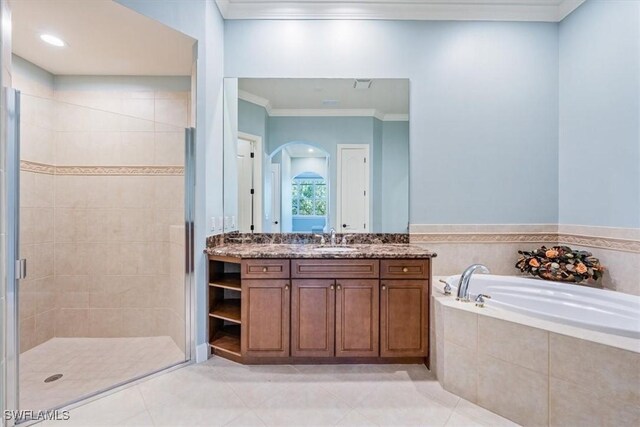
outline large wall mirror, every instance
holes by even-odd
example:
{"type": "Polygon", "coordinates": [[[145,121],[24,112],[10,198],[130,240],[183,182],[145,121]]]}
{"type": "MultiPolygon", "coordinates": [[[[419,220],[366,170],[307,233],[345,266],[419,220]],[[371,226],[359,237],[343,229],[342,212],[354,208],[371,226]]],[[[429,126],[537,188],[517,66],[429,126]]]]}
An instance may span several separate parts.
{"type": "Polygon", "coordinates": [[[409,212],[409,81],[404,79],[278,79],[226,78],[225,82],[224,143],[224,231],[275,233],[327,233],[331,228],[344,233],[408,233],[409,212]]]}

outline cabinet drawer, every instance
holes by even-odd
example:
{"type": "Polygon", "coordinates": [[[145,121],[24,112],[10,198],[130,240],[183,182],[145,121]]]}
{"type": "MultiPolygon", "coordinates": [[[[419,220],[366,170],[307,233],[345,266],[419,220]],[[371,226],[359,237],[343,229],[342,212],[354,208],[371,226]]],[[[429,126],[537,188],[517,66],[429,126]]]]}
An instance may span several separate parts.
{"type": "Polygon", "coordinates": [[[290,264],[289,260],[277,259],[251,259],[251,260],[242,260],[241,275],[242,279],[282,279],[289,278],[290,270],[290,264]]]}
{"type": "Polygon", "coordinates": [[[299,279],[378,279],[380,272],[380,264],[378,260],[364,259],[360,260],[330,259],[295,259],[291,261],[291,277],[299,279]]]}
{"type": "Polygon", "coordinates": [[[357,260],[331,259],[299,259],[297,260],[292,260],[292,278],[332,278],[336,279],[345,278],[356,278],[360,279],[379,278],[379,261],[367,259],[357,260]]]}
{"type": "Polygon", "coordinates": [[[429,259],[423,259],[397,260],[381,260],[381,279],[429,279],[429,259]]]}

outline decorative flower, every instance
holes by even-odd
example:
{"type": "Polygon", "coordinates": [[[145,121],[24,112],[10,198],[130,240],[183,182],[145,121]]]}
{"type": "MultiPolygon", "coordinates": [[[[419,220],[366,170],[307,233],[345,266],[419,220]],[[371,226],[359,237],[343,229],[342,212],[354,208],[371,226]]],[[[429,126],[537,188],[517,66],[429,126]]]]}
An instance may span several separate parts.
{"type": "Polygon", "coordinates": [[[548,280],[580,283],[586,280],[597,280],[602,277],[606,268],[600,264],[599,259],[595,257],[589,252],[581,250],[574,250],[567,246],[556,246],[549,248],[544,246],[531,251],[518,251],[519,256],[515,265],[521,272],[526,273],[548,280]]]}
{"type": "Polygon", "coordinates": [[[558,250],[554,249],[548,249],[545,253],[545,255],[546,257],[551,259],[556,258],[560,255],[559,254],[558,250]]]}
{"type": "Polygon", "coordinates": [[[583,274],[587,272],[588,270],[588,268],[582,263],[578,263],[575,267],[575,271],[579,274],[583,274]]]}

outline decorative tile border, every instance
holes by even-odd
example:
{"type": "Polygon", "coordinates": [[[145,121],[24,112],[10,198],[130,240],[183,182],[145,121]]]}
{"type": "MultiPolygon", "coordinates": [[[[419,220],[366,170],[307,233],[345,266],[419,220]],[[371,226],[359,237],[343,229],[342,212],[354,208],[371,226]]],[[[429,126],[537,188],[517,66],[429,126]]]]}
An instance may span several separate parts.
{"type": "Polygon", "coordinates": [[[56,166],[56,175],[126,175],[130,176],[151,175],[184,175],[184,167],[178,166],[56,166]]]}
{"type": "Polygon", "coordinates": [[[23,171],[43,174],[47,174],[54,175],[55,173],[55,166],[42,163],[20,160],[20,170],[23,171]]]}
{"type": "Polygon", "coordinates": [[[557,234],[551,233],[419,233],[409,235],[412,243],[534,243],[555,242],[557,239],[557,234]]]}
{"type": "Polygon", "coordinates": [[[78,175],[101,176],[118,176],[122,175],[131,176],[177,176],[184,175],[184,167],[180,166],[57,166],[28,161],[21,161],[21,171],[55,175],[78,175]]]}
{"type": "Polygon", "coordinates": [[[640,241],[634,240],[612,238],[592,236],[565,234],[558,234],[558,242],[562,244],[597,248],[636,253],[640,253],[640,241]]]}
{"type": "Polygon", "coordinates": [[[465,244],[484,243],[488,244],[497,243],[534,243],[563,244],[635,253],[640,253],[640,230],[627,228],[541,224],[529,224],[523,225],[513,224],[501,225],[471,224],[457,225],[449,224],[421,225],[411,225],[410,239],[412,243],[430,244],[465,244]]]}

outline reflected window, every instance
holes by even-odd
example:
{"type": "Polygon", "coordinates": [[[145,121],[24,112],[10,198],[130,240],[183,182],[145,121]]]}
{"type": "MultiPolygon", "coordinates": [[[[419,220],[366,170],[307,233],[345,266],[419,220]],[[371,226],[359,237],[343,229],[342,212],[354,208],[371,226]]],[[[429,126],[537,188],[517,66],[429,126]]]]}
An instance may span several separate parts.
{"type": "Polygon", "coordinates": [[[295,216],[326,216],[327,212],[327,191],[325,179],[319,175],[311,172],[306,172],[295,177],[292,181],[292,214],[295,216]]]}

